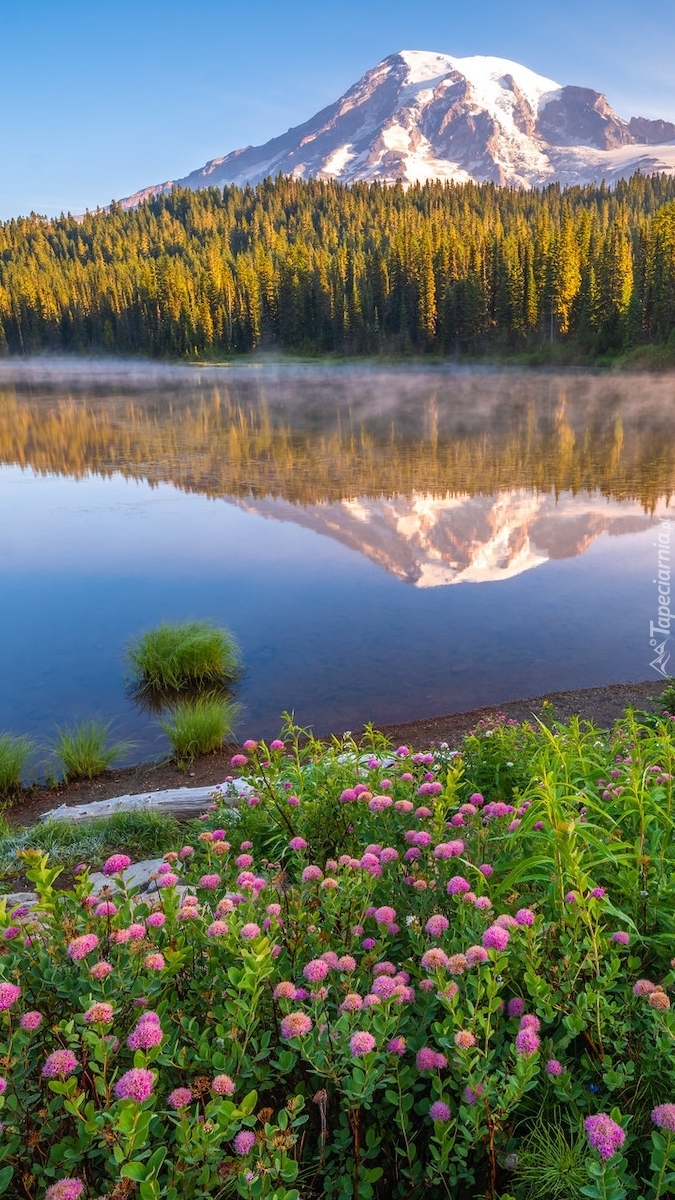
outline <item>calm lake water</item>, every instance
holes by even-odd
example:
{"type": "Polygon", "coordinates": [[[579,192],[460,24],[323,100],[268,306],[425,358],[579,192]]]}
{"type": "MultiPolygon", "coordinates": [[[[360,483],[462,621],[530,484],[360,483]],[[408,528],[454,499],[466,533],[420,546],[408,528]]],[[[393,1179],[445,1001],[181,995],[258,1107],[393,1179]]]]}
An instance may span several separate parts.
{"type": "Polygon", "coordinates": [[[548,691],[653,677],[648,623],[657,617],[655,528],[669,510],[675,482],[675,379],[483,371],[249,366],[238,368],[147,368],[118,364],[0,364],[0,727],[48,739],[55,727],[95,713],[115,718],[116,732],[137,742],[136,757],[160,753],[166,746],[152,715],[140,712],[125,691],[123,653],[128,638],[161,621],[208,617],[231,628],[240,643],[247,668],[237,693],[244,706],[241,736],[274,736],[284,709],[321,733],[456,711],[548,691]]]}

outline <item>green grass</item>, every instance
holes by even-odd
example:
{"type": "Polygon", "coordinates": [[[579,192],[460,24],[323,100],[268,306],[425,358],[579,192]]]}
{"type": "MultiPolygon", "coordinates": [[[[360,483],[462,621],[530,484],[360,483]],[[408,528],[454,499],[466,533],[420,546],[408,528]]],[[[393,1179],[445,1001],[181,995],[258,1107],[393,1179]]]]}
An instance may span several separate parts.
{"type": "Polygon", "coordinates": [[[137,686],[158,691],[183,688],[192,684],[220,684],[235,677],[240,667],[239,649],[231,633],[206,620],[174,624],[164,623],[132,640],[126,651],[126,659],[135,674],[137,686]]]}
{"type": "Polygon", "coordinates": [[[63,820],[53,820],[22,830],[11,830],[0,818],[0,878],[9,880],[23,871],[23,864],[18,855],[27,849],[38,849],[50,855],[50,862],[67,869],[84,861],[94,869],[101,866],[112,853],[126,852],[134,861],[158,856],[170,849],[178,849],[182,843],[179,823],[171,816],[157,812],[130,812],[117,813],[110,817],[74,822],[63,820]]]}
{"type": "Polygon", "coordinates": [[[182,701],[172,707],[169,716],[159,722],[171,743],[177,763],[183,769],[198,756],[219,749],[231,733],[240,712],[240,706],[230,701],[213,697],[203,696],[193,701],[182,701]]]}
{"type": "Polygon", "coordinates": [[[53,744],[54,755],[63,767],[64,777],[68,780],[83,778],[90,779],[103,773],[129,749],[132,744],[124,742],[106,745],[112,722],[104,722],[97,717],[80,722],[73,726],[57,730],[57,736],[53,744]]]}
{"type": "Polygon", "coordinates": [[[0,797],[7,797],[13,792],[17,791],[21,785],[21,778],[34,747],[32,742],[27,737],[13,735],[3,731],[0,735],[0,797]]]}

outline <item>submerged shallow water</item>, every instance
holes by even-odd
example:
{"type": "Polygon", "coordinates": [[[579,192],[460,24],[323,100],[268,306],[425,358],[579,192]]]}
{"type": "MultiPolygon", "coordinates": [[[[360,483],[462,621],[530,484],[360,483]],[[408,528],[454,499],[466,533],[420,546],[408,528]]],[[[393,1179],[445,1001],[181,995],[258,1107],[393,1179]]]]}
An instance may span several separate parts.
{"type": "Polygon", "coordinates": [[[214,369],[6,362],[0,366],[0,628],[0,727],[46,739],[56,726],[96,713],[115,718],[116,732],[137,742],[133,758],[161,752],[165,744],[152,715],[140,712],[124,689],[123,650],[130,637],[162,620],[208,617],[231,628],[242,647],[246,670],[237,692],[245,707],[241,735],[272,736],[285,709],[320,733],[461,710],[547,691],[654,677],[648,624],[657,617],[655,532],[669,509],[675,479],[675,379],[477,371],[256,366],[214,369]]]}

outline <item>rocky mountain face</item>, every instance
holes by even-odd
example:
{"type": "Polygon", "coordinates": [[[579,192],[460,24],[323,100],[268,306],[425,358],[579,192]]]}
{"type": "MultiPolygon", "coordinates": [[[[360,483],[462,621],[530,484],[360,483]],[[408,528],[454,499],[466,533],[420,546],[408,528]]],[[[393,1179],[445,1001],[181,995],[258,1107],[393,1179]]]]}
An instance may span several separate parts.
{"type": "Polygon", "coordinates": [[[604,95],[589,88],[559,85],[519,64],[498,58],[480,56],[457,58],[432,52],[402,51],[382,60],[335,102],[303,124],[259,147],[247,147],[215,159],[183,178],[146,188],[121,202],[125,208],[178,185],[194,189],[216,185],[256,183],[278,173],[304,178],[414,183],[432,179],[487,182],[524,188],[550,183],[581,184],[604,180],[611,183],[636,171],[675,173],[675,123],[638,117],[625,121],[614,112],[604,95]]]}
{"type": "Polygon", "coordinates": [[[616,536],[640,532],[658,523],[658,514],[647,514],[639,503],[609,501],[599,494],[543,493],[522,489],[489,495],[436,496],[421,494],[384,499],[363,497],[336,502],[303,506],[272,498],[229,499],[239,507],[271,519],[291,521],[337,541],[363,555],[404,582],[423,588],[467,582],[480,583],[509,579],[553,559],[571,558],[584,553],[601,534],[616,536]]]}

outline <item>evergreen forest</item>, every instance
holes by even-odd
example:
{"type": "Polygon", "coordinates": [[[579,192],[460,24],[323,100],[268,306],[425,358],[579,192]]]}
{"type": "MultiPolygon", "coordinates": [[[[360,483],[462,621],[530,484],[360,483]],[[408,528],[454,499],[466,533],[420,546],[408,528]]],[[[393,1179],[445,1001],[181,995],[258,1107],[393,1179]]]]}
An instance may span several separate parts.
{"type": "Polygon", "coordinates": [[[586,362],[658,345],[675,352],[675,177],[635,175],[611,188],[606,185],[519,191],[488,184],[354,185],[279,177],[254,187],[171,191],[127,211],[114,202],[107,211],[50,220],[34,215],[0,224],[0,351],[14,355],[46,351],[130,353],[175,358],[217,358],[260,348],[311,354],[560,355],[586,362]]]}

